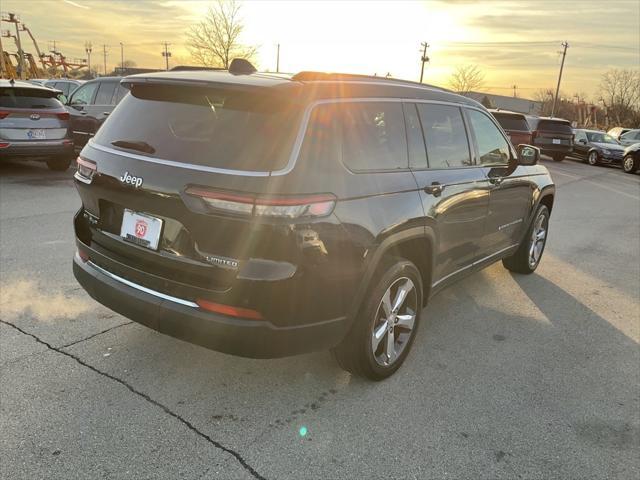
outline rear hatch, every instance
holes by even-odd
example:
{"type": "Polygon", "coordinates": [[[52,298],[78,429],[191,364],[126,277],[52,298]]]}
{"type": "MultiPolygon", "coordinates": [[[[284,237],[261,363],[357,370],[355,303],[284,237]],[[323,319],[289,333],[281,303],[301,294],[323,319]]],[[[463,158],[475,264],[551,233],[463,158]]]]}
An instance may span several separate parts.
{"type": "Polygon", "coordinates": [[[282,177],[271,174],[287,167],[299,132],[303,108],[275,88],[252,88],[236,85],[177,85],[133,83],[130,95],[125,97],[81,154],[77,184],[86,214],[90,217],[90,233],[84,241],[108,258],[151,275],[133,280],[160,291],[168,290],[168,281],[180,282],[188,286],[218,291],[230,289],[239,265],[249,257],[295,263],[296,238],[290,224],[298,220],[291,210],[300,199],[296,196],[286,197],[292,201],[288,207],[275,200],[275,205],[263,207],[257,204],[273,198],[274,191],[282,192],[282,177]],[[150,238],[136,239],[137,227],[150,233],[150,238]]]}
{"type": "Polygon", "coordinates": [[[531,133],[528,124],[524,115],[520,115],[508,113],[492,112],[493,115],[498,121],[510,138],[511,142],[515,147],[519,144],[527,144],[531,143],[531,133]]]}
{"type": "Polygon", "coordinates": [[[568,121],[552,119],[540,119],[533,133],[534,144],[544,150],[571,151],[573,146],[573,131],[571,125],[568,121]]]}
{"type": "Polygon", "coordinates": [[[50,89],[21,87],[0,87],[0,139],[11,143],[26,142],[44,142],[65,139],[68,135],[68,121],[69,115],[62,104],[55,98],[59,91],[50,89]]]}

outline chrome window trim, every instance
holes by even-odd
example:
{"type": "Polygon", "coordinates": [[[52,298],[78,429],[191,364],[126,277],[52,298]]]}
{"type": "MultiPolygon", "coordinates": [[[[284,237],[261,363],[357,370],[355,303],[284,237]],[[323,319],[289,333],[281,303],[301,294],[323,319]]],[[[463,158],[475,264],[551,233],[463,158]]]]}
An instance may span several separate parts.
{"type": "Polygon", "coordinates": [[[193,308],[199,308],[199,306],[194,302],[164,294],[140,285],[118,276],[106,270],[92,262],[88,260],[87,264],[103,274],[123,284],[135,289],[162,299],[193,308]]]}
{"type": "Polygon", "coordinates": [[[518,246],[520,244],[514,244],[491,254],[475,261],[470,264],[463,267],[453,272],[448,274],[432,284],[432,289],[438,285],[444,281],[468,269],[478,265],[493,257],[497,256],[505,252],[518,246]]]}
{"type": "Polygon", "coordinates": [[[309,103],[304,111],[288,162],[282,169],[270,171],[236,170],[179,162],[174,160],[150,157],[127,152],[98,144],[92,138],[86,145],[92,148],[108,153],[151,163],[204,172],[243,176],[258,177],[278,176],[285,175],[291,172],[296,164],[307,129],[312,110],[319,105],[339,103],[386,102],[406,102],[440,104],[462,107],[474,108],[482,112],[481,108],[462,102],[452,102],[410,98],[388,97],[348,97],[342,98],[319,99],[309,103]]]}

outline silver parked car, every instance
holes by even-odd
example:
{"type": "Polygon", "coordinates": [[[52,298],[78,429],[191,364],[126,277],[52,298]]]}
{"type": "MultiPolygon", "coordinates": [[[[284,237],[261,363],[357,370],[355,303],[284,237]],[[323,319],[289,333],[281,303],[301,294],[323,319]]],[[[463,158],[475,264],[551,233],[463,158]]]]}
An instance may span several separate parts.
{"type": "Polygon", "coordinates": [[[26,82],[9,80],[0,80],[0,160],[13,159],[45,160],[51,170],[67,170],[74,156],[74,147],[69,125],[69,113],[56,97],[60,91],[26,82]]]}
{"type": "Polygon", "coordinates": [[[623,146],[628,146],[633,145],[640,142],[640,129],[634,129],[628,131],[620,136],[619,141],[623,146]]]}

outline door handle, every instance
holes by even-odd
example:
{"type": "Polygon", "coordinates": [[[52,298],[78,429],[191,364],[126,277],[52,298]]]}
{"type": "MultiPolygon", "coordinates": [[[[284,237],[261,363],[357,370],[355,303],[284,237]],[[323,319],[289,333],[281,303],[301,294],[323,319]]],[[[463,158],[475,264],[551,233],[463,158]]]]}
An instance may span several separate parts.
{"type": "Polygon", "coordinates": [[[84,111],[80,111],[78,112],[82,115],[87,115],[88,112],[84,111]]]}
{"type": "Polygon", "coordinates": [[[442,193],[444,186],[438,182],[432,182],[432,184],[428,186],[424,187],[424,189],[425,193],[430,194],[436,197],[439,197],[442,193]]]}
{"type": "Polygon", "coordinates": [[[111,113],[106,111],[101,113],[105,116],[107,116],[111,113]]]}
{"type": "Polygon", "coordinates": [[[497,176],[495,177],[490,177],[489,180],[490,183],[495,185],[499,185],[503,182],[504,178],[502,177],[497,176]]]}

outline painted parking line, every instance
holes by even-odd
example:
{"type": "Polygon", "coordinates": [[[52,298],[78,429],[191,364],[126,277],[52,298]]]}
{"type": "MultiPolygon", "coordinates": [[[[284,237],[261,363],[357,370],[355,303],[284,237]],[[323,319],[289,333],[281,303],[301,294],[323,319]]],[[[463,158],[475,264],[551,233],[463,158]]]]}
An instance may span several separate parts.
{"type": "Polygon", "coordinates": [[[640,201],[640,196],[635,195],[625,192],[623,192],[614,188],[604,185],[603,184],[589,179],[589,178],[567,173],[559,170],[555,169],[550,173],[554,174],[554,173],[576,179],[580,182],[588,183],[599,188],[607,190],[612,192],[635,200],[640,201]]]}

